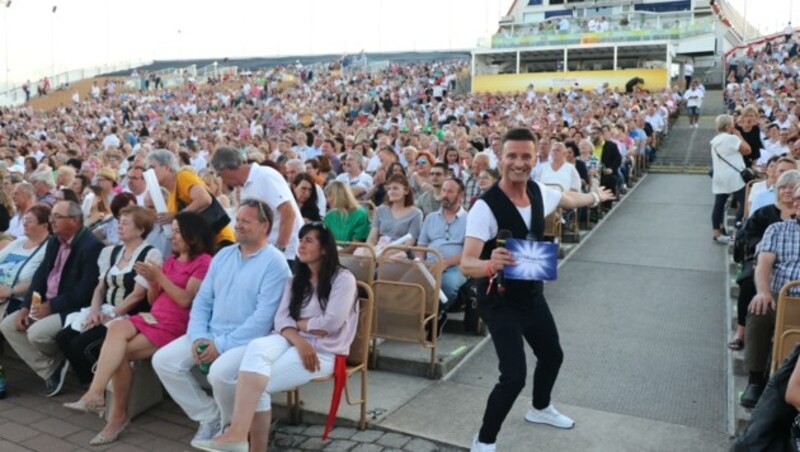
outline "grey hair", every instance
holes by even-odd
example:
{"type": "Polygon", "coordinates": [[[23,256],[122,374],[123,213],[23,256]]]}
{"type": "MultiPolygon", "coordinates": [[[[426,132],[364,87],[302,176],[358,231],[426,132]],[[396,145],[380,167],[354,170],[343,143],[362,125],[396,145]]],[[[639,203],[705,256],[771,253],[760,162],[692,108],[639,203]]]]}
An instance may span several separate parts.
{"type": "Polygon", "coordinates": [[[51,172],[46,170],[41,170],[33,173],[31,177],[32,183],[41,182],[46,184],[52,188],[56,185],[51,172]]]}
{"type": "Polygon", "coordinates": [[[723,132],[727,130],[729,126],[733,123],[733,116],[726,114],[720,114],[715,119],[715,124],[717,132],[723,132]]]}
{"type": "Polygon", "coordinates": [[[775,195],[775,206],[781,206],[780,193],[780,189],[783,187],[790,186],[797,187],[800,182],[800,171],[794,170],[790,170],[783,173],[778,179],[775,185],[774,193],[775,195]]]}
{"type": "Polygon", "coordinates": [[[177,158],[173,153],[168,150],[164,149],[158,149],[148,153],[146,157],[146,161],[158,164],[160,166],[165,166],[172,170],[173,172],[177,172],[179,170],[179,166],[177,158]]]}
{"type": "Polygon", "coordinates": [[[223,146],[216,149],[213,157],[211,163],[212,166],[218,173],[225,169],[236,169],[243,165],[245,161],[237,150],[231,147],[227,147],[223,146]]]}
{"type": "Polygon", "coordinates": [[[362,170],[364,169],[364,160],[362,154],[356,151],[351,151],[347,153],[347,157],[349,157],[353,158],[362,170]]]}
{"type": "Polygon", "coordinates": [[[26,195],[32,198],[33,198],[35,194],[35,190],[32,184],[28,182],[22,182],[18,183],[17,188],[25,192],[26,195]]]}
{"type": "Polygon", "coordinates": [[[81,205],[73,201],[69,200],[58,201],[60,202],[64,202],[68,204],[66,215],[72,218],[76,218],[81,226],[85,225],[84,224],[84,220],[83,211],[81,205]]]}
{"type": "Polygon", "coordinates": [[[305,165],[303,161],[299,159],[291,159],[285,162],[285,166],[287,169],[291,167],[298,171],[298,175],[300,173],[305,173],[305,165]]]}

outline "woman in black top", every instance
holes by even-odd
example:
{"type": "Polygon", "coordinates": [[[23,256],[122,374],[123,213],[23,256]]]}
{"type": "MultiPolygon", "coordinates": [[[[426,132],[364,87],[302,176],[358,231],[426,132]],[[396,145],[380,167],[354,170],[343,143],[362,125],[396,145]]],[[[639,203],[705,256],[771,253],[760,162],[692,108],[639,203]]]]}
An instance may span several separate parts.
{"type": "Polygon", "coordinates": [[[739,116],[737,123],[735,127],[740,132],[743,139],[750,147],[751,153],[743,157],[747,167],[752,167],[754,163],[760,158],[760,151],[763,147],[760,128],[758,125],[758,112],[755,106],[749,105],[744,108],[739,116]]]}
{"type": "Polygon", "coordinates": [[[301,173],[297,175],[292,183],[292,191],[301,213],[302,217],[305,223],[312,222],[321,221],[321,218],[318,203],[318,196],[314,179],[309,175],[305,173],[301,173]]]}

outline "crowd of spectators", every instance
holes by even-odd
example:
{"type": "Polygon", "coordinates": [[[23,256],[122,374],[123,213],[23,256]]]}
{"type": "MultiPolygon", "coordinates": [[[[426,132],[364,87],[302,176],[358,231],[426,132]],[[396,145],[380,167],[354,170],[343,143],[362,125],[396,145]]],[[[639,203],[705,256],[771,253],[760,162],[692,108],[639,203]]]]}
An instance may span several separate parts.
{"type": "MultiPolygon", "coordinates": [[[[458,266],[464,241],[466,212],[498,179],[504,133],[514,127],[529,127],[537,138],[534,180],[566,191],[587,192],[601,185],[623,192],[632,167],[641,159],[652,159],[682,99],[673,90],[623,92],[603,86],[589,92],[576,88],[541,92],[456,94],[457,76],[467,66],[465,61],[392,64],[380,71],[351,71],[336,63],[311,70],[295,64],[212,82],[165,89],[154,83],[139,91],[94,86],[88,96],[53,112],[37,112],[26,106],[0,109],[0,230],[6,231],[0,257],[0,296],[7,315],[0,328],[15,350],[45,382],[48,397],[60,393],[70,367],[84,383],[92,383],[86,395],[67,407],[86,412],[102,411],[105,383],[115,381],[114,411],[92,444],[112,443],[127,426],[126,398],[131,374],[121,360],[153,356],[154,367],[173,398],[200,427],[194,441],[208,441],[230,422],[237,426],[237,439],[250,423],[237,416],[270,409],[268,397],[255,406],[240,406],[236,392],[298,384],[332,368],[332,356],[344,350],[353,333],[352,304],[334,304],[334,293],[353,293],[352,280],[331,256],[332,241],[365,242],[379,248],[391,243],[436,247],[445,258],[441,326],[466,280],[458,266]],[[293,364],[307,369],[288,382],[272,384],[269,360],[246,347],[249,342],[270,333],[273,322],[282,326],[273,345],[279,355],[294,346],[302,358],[293,364]],[[188,371],[194,364],[210,365],[208,378],[216,398],[203,397],[188,371]],[[234,387],[238,370],[250,376],[248,389],[234,387]],[[290,268],[305,278],[291,283],[290,268]],[[320,307],[301,303],[312,295],[320,307]],[[220,315],[224,305],[239,307],[220,315]]],[[[336,252],[353,253],[353,244],[336,252]]]]}

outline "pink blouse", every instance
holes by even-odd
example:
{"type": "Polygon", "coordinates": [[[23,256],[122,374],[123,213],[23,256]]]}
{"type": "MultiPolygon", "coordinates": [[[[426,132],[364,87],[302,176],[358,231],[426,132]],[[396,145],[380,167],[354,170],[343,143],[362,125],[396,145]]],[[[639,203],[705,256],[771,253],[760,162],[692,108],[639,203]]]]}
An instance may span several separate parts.
{"type": "MultiPolygon", "coordinates": [[[[315,351],[347,356],[356,333],[358,318],[358,307],[356,303],[356,279],[350,271],[345,269],[340,269],[334,276],[328,302],[325,310],[321,310],[316,290],[301,309],[300,319],[308,319],[308,330],[320,330],[328,332],[326,336],[317,336],[304,331],[298,331],[301,336],[311,344],[315,351]]],[[[274,331],[279,334],[284,328],[297,328],[297,323],[289,314],[292,279],[288,279],[285,287],[282,299],[275,316],[274,325],[274,331]]]]}

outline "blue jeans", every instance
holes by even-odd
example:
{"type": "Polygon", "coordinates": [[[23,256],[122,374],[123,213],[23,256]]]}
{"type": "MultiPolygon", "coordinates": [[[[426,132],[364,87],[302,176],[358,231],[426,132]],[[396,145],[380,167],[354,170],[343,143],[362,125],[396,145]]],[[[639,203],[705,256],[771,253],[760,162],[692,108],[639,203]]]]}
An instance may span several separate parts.
{"type": "Polygon", "coordinates": [[[468,279],[461,273],[459,266],[452,266],[445,269],[442,275],[441,289],[447,297],[447,304],[442,306],[442,309],[445,309],[453,303],[456,299],[460,288],[468,279]]]}

